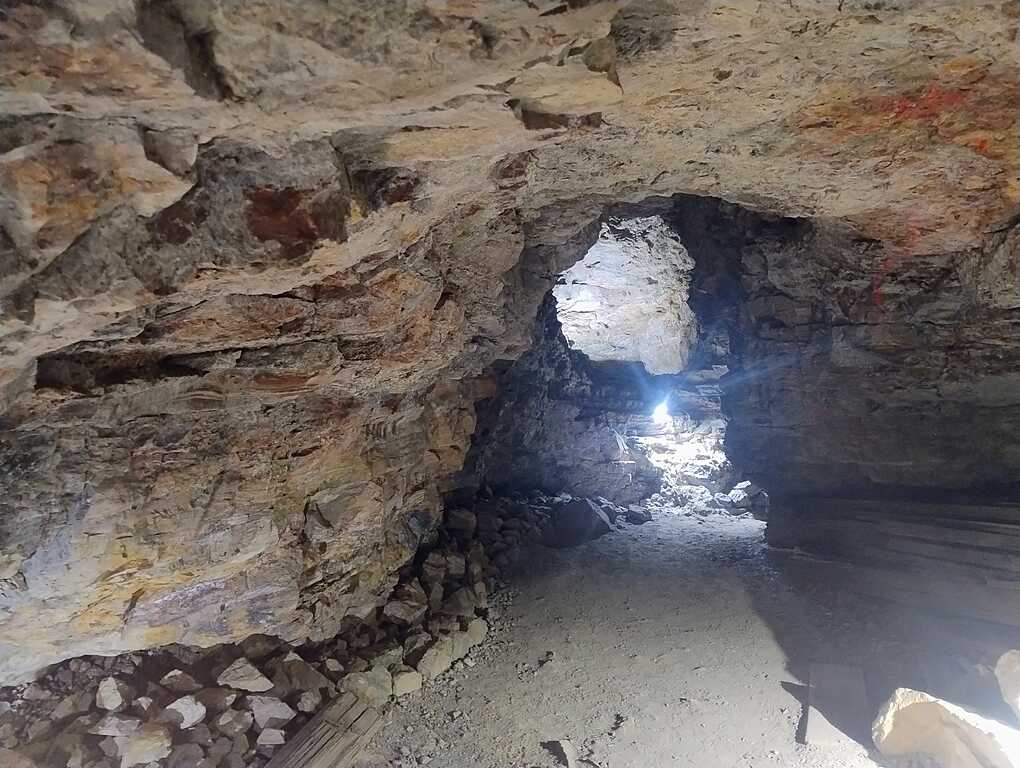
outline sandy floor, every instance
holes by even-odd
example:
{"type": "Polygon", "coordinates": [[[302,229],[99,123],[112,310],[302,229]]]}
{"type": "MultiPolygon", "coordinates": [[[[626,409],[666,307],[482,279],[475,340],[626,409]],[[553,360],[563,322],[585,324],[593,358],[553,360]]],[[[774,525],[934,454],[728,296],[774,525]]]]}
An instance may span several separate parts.
{"type": "Polygon", "coordinates": [[[570,551],[534,550],[505,596],[492,640],[476,651],[475,664],[450,674],[451,679],[403,702],[361,764],[366,767],[425,764],[442,768],[518,768],[561,765],[543,743],[570,739],[587,768],[650,768],[656,766],[874,766],[865,748],[852,742],[837,748],[800,745],[796,739],[802,713],[801,686],[806,661],[845,661],[855,643],[831,613],[789,585],[762,543],[762,523],[722,517],[705,519],[665,517],[643,526],[629,528],[570,551]],[[787,662],[792,645],[799,659],[787,662]]]}

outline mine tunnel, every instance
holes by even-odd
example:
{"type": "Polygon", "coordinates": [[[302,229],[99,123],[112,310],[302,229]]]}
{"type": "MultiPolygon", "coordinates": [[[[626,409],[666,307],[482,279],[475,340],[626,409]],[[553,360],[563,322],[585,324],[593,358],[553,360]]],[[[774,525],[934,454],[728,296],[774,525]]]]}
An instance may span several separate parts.
{"type": "Polygon", "coordinates": [[[10,0],[0,3],[0,768],[761,768],[1011,768],[1020,765],[1020,84],[1017,2],[616,0],[384,0],[10,0]]]}

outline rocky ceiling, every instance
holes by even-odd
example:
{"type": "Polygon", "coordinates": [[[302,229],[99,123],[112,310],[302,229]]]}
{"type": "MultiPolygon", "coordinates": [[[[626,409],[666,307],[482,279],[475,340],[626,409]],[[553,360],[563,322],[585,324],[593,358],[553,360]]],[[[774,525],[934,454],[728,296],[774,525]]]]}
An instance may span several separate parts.
{"type": "Polygon", "coordinates": [[[824,328],[839,354],[806,391],[785,377],[772,393],[802,393],[771,412],[767,391],[756,388],[743,413],[779,415],[739,434],[758,465],[779,465],[787,488],[799,473],[926,484],[996,483],[1017,476],[1017,448],[983,449],[965,469],[955,465],[964,438],[991,424],[989,444],[1015,435],[1020,198],[1017,0],[923,2],[646,0],[603,2],[205,0],[13,0],[0,10],[0,682],[11,682],[58,658],[179,642],[207,644],[263,632],[294,639],[330,636],[346,615],[377,599],[439,518],[441,496],[460,467],[473,429],[475,400],[493,394],[487,366],[522,354],[538,304],[556,277],[590,247],[611,207],[683,195],[727,200],[763,215],[810,220],[789,249],[742,246],[770,293],[754,306],[764,329],[785,328],[757,350],[828,350],[791,343],[824,328]],[[833,440],[824,439],[830,405],[811,392],[839,393],[846,373],[859,371],[833,440]],[[884,419],[882,395],[895,392],[898,418],[884,419]],[[871,451],[892,432],[908,449],[871,451]],[[813,448],[839,447],[834,465],[813,448]],[[847,425],[861,438],[847,447],[847,425]]]}
{"type": "Polygon", "coordinates": [[[604,223],[597,241],[580,260],[562,274],[553,290],[557,305],[557,315],[568,343],[594,361],[639,361],[650,374],[678,373],[686,368],[698,340],[697,322],[687,302],[693,261],[675,234],[660,216],[640,219],[617,219],[604,223]]]}

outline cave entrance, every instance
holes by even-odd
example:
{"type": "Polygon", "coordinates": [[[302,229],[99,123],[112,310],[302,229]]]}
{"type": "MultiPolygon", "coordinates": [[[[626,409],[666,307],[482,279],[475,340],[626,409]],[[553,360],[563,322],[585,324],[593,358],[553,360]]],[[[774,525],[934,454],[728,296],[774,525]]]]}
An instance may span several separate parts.
{"type": "Polygon", "coordinates": [[[480,410],[480,442],[484,447],[483,469],[487,482],[501,489],[532,490],[604,499],[620,505],[649,504],[676,512],[742,514],[764,519],[769,499],[764,491],[740,476],[726,456],[722,382],[730,369],[732,310],[712,300],[718,269],[701,265],[685,246],[667,213],[641,216],[610,216],[600,222],[596,238],[580,259],[559,274],[538,315],[530,351],[501,374],[503,396],[494,411],[480,410]]]}

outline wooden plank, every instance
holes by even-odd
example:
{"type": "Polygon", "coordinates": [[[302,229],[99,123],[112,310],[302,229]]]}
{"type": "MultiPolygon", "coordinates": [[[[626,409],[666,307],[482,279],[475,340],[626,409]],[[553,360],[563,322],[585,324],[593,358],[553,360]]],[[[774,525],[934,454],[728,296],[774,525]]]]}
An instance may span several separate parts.
{"type": "Polygon", "coordinates": [[[269,761],[266,768],[339,768],[351,765],[363,749],[367,746],[384,722],[384,713],[349,693],[345,693],[332,702],[310,721],[269,761]]]}
{"type": "Polygon", "coordinates": [[[806,744],[834,746],[847,745],[852,739],[866,743],[868,727],[870,721],[864,680],[860,668],[852,666],[812,663],[809,668],[809,681],[804,740],[806,744]]]}

